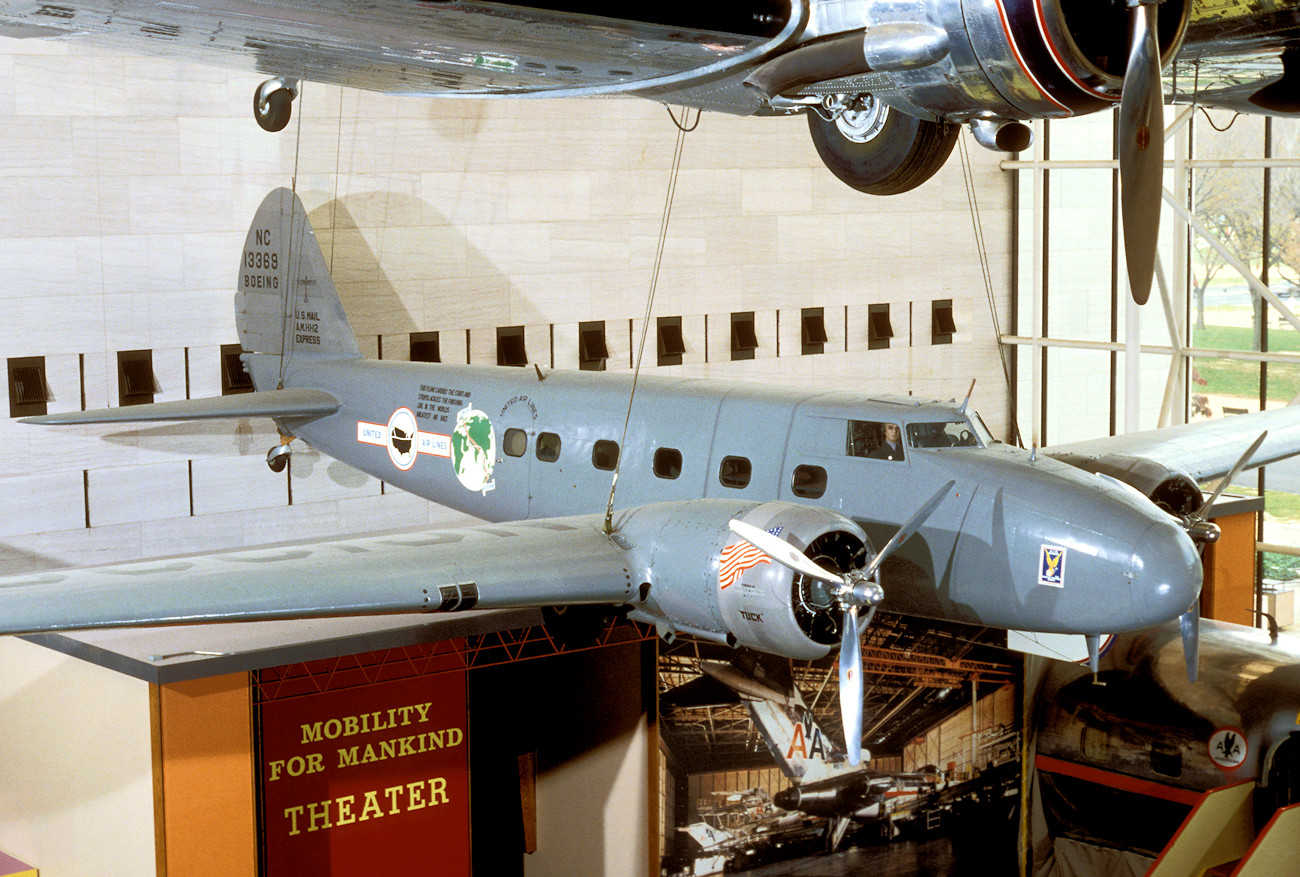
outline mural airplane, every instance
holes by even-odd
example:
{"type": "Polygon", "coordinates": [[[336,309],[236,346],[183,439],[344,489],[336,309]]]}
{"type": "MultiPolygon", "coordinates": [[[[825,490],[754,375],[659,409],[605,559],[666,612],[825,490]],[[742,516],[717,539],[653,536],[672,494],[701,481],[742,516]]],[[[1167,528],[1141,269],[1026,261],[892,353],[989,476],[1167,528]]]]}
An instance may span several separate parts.
{"type": "MultiPolygon", "coordinates": [[[[495,523],[462,530],[386,536],[0,578],[0,633],[139,625],[586,604],[614,605],[670,638],[685,634],[793,658],[819,659],[838,645],[849,753],[856,762],[861,714],[858,613],[874,608],[996,627],[1085,635],[1094,652],[1100,633],[1141,629],[1191,613],[1203,576],[1197,542],[1215,537],[1195,483],[1243,464],[1235,450],[1265,427],[1270,432],[1247,452],[1254,466],[1300,452],[1300,407],[1060,448],[1071,463],[996,442],[967,404],[645,376],[631,396],[633,376],[362,359],[302,203],[292,191],[278,188],[258,208],[241,257],[236,324],[256,393],[45,415],[33,423],[114,423],[260,416],[274,418],[283,436],[267,463],[283,469],[293,437],[412,493],[495,523]],[[881,444],[897,431],[902,452],[880,454],[881,444]]],[[[1194,656],[1196,624],[1185,624],[1185,641],[1194,656]]]]}
{"type": "Polygon", "coordinates": [[[0,0],[0,36],[89,40],[138,52],[233,62],[271,76],[253,95],[254,116],[265,129],[283,129],[302,79],[395,94],[485,97],[625,95],[742,115],[806,115],[817,152],[835,175],[860,191],[883,195],[904,192],[923,183],[945,163],[961,125],[969,125],[978,143],[998,151],[1020,151],[1031,143],[1026,120],[1064,118],[1119,106],[1119,145],[1125,249],[1131,290],[1140,305],[1149,295],[1157,243],[1163,168],[1163,69],[1176,60],[1188,74],[1173,77],[1169,97],[1177,102],[1281,114],[1300,112],[1300,23],[1291,0],[1130,0],[1126,3],[1071,3],[1060,0],[917,0],[889,4],[868,0],[755,0],[722,4],[629,2],[612,7],[583,0],[501,3],[474,0],[282,0],[273,4],[250,0],[0,0]]]}

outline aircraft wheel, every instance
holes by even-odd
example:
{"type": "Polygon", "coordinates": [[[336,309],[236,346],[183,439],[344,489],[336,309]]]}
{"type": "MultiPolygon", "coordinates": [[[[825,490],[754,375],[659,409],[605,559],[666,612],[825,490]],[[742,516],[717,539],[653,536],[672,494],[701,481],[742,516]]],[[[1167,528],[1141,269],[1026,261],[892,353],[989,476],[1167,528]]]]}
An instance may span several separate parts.
{"type": "Polygon", "coordinates": [[[260,127],[269,132],[279,132],[287,126],[292,114],[292,102],[297,93],[291,82],[280,79],[273,79],[265,82],[256,90],[253,99],[253,115],[260,127]]]}
{"type": "Polygon", "coordinates": [[[291,455],[291,451],[288,444],[283,444],[272,447],[268,452],[266,458],[266,462],[269,468],[274,472],[278,473],[283,472],[288,464],[291,455]]]}
{"type": "Polygon", "coordinates": [[[869,194],[890,195],[905,192],[922,184],[940,169],[951,152],[959,132],[959,127],[951,123],[921,120],[898,111],[867,94],[853,99],[853,106],[846,108],[830,122],[815,111],[807,111],[811,136],[820,157],[829,170],[843,182],[855,189],[869,194]]]}

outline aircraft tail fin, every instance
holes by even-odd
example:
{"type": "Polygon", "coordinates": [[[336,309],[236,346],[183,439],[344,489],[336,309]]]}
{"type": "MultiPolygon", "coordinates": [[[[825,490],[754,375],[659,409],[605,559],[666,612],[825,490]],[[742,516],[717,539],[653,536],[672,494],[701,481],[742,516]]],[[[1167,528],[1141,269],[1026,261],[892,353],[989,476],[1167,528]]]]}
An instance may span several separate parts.
{"type": "Polygon", "coordinates": [[[732,839],[731,833],[721,828],[716,828],[705,822],[699,822],[679,828],[679,830],[686,832],[706,851],[711,851],[716,849],[732,839]]]}
{"type": "MultiPolygon", "coordinates": [[[[241,345],[247,353],[315,359],[353,359],[362,356],[303,204],[291,189],[279,188],[266,195],[251,224],[242,253],[235,303],[237,327],[241,345]]],[[[255,383],[259,383],[257,369],[251,369],[255,383]]]]}
{"type": "MultiPolygon", "coordinates": [[[[791,682],[782,683],[783,690],[776,690],[770,682],[758,680],[734,665],[701,661],[701,670],[736,691],[741,697],[757,729],[784,773],[797,784],[813,783],[854,770],[848,763],[845,752],[826,735],[805,703],[797,687],[791,682]]],[[[870,759],[870,753],[864,751],[863,758],[870,759]]]]}

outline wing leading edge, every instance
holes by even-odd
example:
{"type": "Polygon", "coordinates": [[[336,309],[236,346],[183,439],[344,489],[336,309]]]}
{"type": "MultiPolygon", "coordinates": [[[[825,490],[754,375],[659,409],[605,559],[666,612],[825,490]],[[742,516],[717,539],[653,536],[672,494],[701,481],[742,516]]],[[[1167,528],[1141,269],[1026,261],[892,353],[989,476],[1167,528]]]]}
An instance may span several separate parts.
{"type": "Polygon", "coordinates": [[[1268,436],[1245,468],[1253,468],[1282,460],[1300,453],[1300,406],[1289,406],[1280,409],[1104,438],[1051,446],[1043,451],[1049,456],[1078,465],[1078,460],[1094,460],[1109,456],[1126,456],[1148,459],[1182,469],[1199,482],[1225,476],[1253,441],[1267,430],[1268,436]]]}
{"type": "Polygon", "coordinates": [[[415,532],[101,567],[53,571],[6,578],[0,585],[0,634],[27,634],[58,630],[449,611],[588,603],[624,604],[636,591],[622,551],[601,531],[599,515],[429,532],[415,532]]]}

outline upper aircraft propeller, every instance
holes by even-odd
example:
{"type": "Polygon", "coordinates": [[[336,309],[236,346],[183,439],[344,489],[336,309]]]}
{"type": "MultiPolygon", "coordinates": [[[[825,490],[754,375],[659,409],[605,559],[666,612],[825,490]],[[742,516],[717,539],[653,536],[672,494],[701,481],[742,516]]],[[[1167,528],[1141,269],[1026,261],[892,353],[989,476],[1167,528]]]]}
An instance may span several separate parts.
{"type": "Polygon", "coordinates": [[[1163,101],[1160,52],[1156,37],[1158,0],[1126,0],[1132,10],[1130,52],[1124,79],[1119,114],[1121,209],[1127,271],[1131,293],[1135,302],[1141,306],[1149,299],[1158,241],[1163,181],[1164,144],[1163,101]]]}
{"type": "Polygon", "coordinates": [[[861,569],[851,569],[842,574],[822,567],[783,539],[738,519],[730,520],[728,526],[735,534],[748,541],[776,561],[801,574],[834,586],[836,598],[844,612],[839,663],[840,703],[849,763],[856,766],[861,760],[861,738],[863,703],[862,694],[860,630],[870,625],[876,610],[886,595],[878,580],[882,562],[907,541],[950,493],[956,482],[950,479],[907,520],[878,553],[861,569]],[[868,609],[866,619],[859,624],[858,612],[863,606],[868,609]]]}

